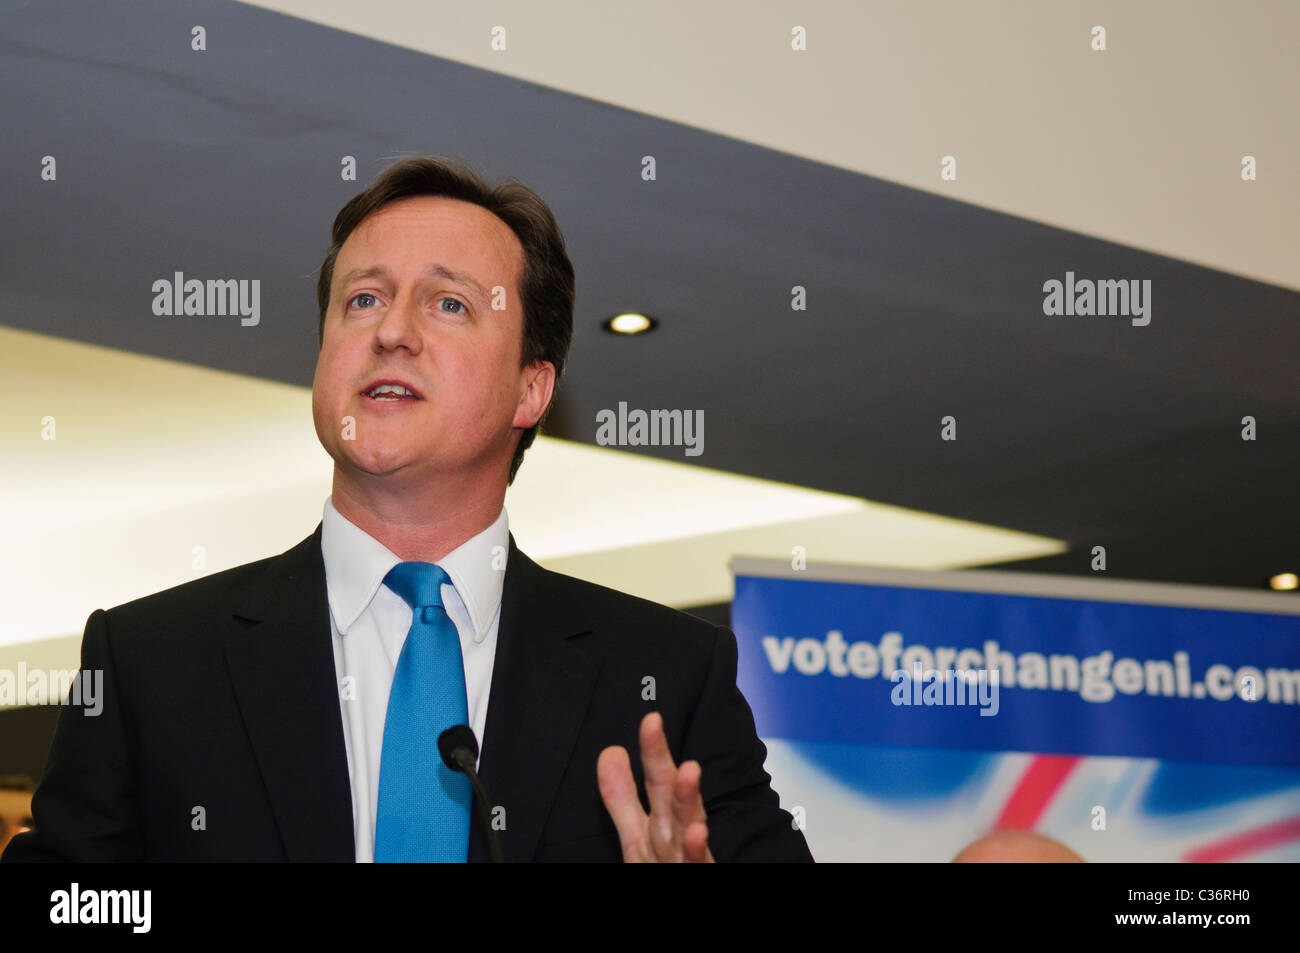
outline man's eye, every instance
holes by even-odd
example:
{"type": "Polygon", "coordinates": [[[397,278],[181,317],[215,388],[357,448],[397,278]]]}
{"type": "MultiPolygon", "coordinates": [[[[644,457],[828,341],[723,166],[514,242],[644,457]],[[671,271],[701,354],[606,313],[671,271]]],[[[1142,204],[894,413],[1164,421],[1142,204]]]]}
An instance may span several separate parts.
{"type": "Polygon", "coordinates": [[[374,298],[373,294],[367,293],[360,293],[354,296],[349,303],[354,302],[361,298],[374,298]]]}
{"type": "Polygon", "coordinates": [[[448,313],[459,314],[464,313],[465,305],[457,299],[446,297],[440,299],[440,303],[445,302],[450,302],[458,307],[459,310],[453,311],[448,313]]]}

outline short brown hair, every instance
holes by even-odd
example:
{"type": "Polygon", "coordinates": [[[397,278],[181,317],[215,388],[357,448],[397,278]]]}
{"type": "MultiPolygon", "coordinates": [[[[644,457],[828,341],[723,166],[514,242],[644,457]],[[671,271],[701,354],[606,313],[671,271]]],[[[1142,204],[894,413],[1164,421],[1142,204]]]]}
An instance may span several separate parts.
{"type": "MultiPolygon", "coordinates": [[[[537,193],[512,176],[490,186],[467,161],[457,156],[442,153],[403,159],[386,169],[369,187],[346,203],[334,219],[330,245],[318,275],[317,292],[319,314],[318,347],[323,345],[323,331],[336,259],[345,241],[364,219],[385,205],[408,197],[439,196],[470,202],[488,210],[510,227],[523,247],[523,262],[519,292],[523,314],[522,367],[547,360],[554,365],[556,387],[562,375],[572,337],[575,293],[575,273],[553,213],[537,193]]],[[[522,433],[511,464],[507,483],[512,482],[524,456],[554,403],[554,396],[535,425],[522,433]]]]}

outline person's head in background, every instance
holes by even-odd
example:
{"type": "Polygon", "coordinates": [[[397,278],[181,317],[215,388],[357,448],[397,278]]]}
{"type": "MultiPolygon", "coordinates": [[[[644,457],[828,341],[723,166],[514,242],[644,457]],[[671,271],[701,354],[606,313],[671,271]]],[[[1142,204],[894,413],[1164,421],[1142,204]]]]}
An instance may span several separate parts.
{"type": "Polygon", "coordinates": [[[9,841],[17,834],[33,827],[32,810],[32,796],[36,786],[32,778],[25,775],[1,775],[0,780],[0,854],[2,854],[9,841]]]}
{"type": "Polygon", "coordinates": [[[447,507],[474,514],[462,520],[481,529],[498,515],[504,495],[547,412],[565,364],[573,330],[574,271],[552,212],[535,192],[512,178],[491,187],[461,159],[417,156],[397,162],[338,212],[317,285],[319,355],[313,387],[313,415],[319,439],[335,461],[333,497],[336,507],[351,519],[358,509],[385,517],[381,522],[403,523],[415,512],[441,520],[456,518],[447,507]],[[389,380],[406,390],[375,393],[376,386],[389,380]]]}
{"type": "Polygon", "coordinates": [[[976,840],[962,850],[952,861],[958,863],[1018,862],[1039,863],[1068,862],[1083,862],[1081,857],[1065,845],[1034,832],[1008,830],[991,833],[976,840]]]}

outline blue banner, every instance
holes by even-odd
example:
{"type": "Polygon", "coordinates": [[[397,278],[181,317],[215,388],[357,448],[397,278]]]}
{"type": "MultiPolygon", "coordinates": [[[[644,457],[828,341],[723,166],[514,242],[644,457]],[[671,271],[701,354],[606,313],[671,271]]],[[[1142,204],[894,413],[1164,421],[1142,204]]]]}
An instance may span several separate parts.
{"type": "Polygon", "coordinates": [[[1168,759],[1229,764],[1300,766],[1300,616],[1251,611],[760,576],[737,574],[732,622],[739,644],[739,684],[754,711],[760,736],[796,741],[1168,759]]]}

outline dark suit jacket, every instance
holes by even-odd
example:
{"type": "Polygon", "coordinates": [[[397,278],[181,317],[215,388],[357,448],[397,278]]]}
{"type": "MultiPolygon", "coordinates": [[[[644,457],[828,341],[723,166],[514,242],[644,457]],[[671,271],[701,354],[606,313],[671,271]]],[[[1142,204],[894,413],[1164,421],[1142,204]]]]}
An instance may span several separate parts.
{"type": "MultiPolygon", "coordinates": [[[[3,860],[353,861],[352,805],[318,525],[317,532],[283,554],[203,578],[90,616],[82,643],[82,668],[103,670],[103,712],[94,718],[71,706],[61,712],[47,770],[33,800],[36,829],[13,838],[3,860]],[[194,830],[198,807],[203,808],[206,829],[194,830]]],[[[626,746],[642,793],[637,727],[647,711],[660,710],[673,757],[700,761],[712,852],[717,860],[811,861],[805,840],[773,793],[750,709],[736,686],[737,647],[732,631],[658,604],[545,570],[519,551],[511,536],[479,774],[496,806],[504,807],[503,854],[508,861],[620,861],[620,843],[597,790],[596,757],[609,744],[626,746]],[[655,700],[643,700],[644,677],[654,677],[655,700]]],[[[470,860],[486,860],[484,833],[476,815],[471,826],[470,860]]]]}

